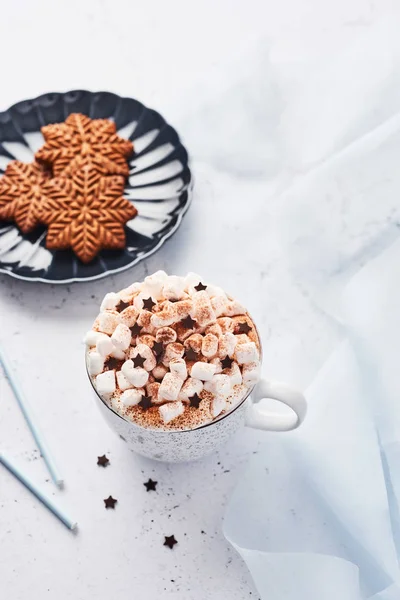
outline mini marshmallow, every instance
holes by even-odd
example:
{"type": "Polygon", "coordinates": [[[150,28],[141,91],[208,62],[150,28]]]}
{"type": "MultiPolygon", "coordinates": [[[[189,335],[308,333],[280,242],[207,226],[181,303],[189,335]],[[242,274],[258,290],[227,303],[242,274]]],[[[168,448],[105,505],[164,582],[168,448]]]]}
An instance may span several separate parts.
{"type": "Polygon", "coordinates": [[[242,371],[243,379],[243,383],[247,385],[253,385],[257,383],[260,377],[260,366],[258,362],[254,362],[250,363],[243,364],[242,371]]]}
{"type": "Polygon", "coordinates": [[[210,299],[206,291],[202,290],[204,291],[196,292],[192,295],[193,306],[190,315],[201,327],[206,326],[210,324],[216,320],[216,316],[212,307],[210,299]]]}
{"type": "Polygon", "coordinates": [[[183,297],[185,286],[185,282],[184,278],[176,276],[169,276],[164,283],[162,294],[168,300],[179,300],[183,297]]]}
{"type": "Polygon", "coordinates": [[[95,383],[97,391],[100,395],[106,395],[114,393],[116,389],[115,372],[114,370],[109,370],[96,376],[95,383]]]}
{"type": "Polygon", "coordinates": [[[117,371],[116,374],[117,385],[121,391],[124,391],[130,388],[132,388],[132,384],[127,379],[122,371],[117,371]]]}
{"type": "Polygon", "coordinates": [[[159,342],[166,344],[171,343],[176,341],[177,337],[176,331],[169,327],[163,327],[159,329],[158,328],[156,335],[156,341],[159,342]]]}
{"type": "Polygon", "coordinates": [[[142,283],[135,282],[126,288],[122,289],[119,293],[120,298],[125,302],[127,302],[132,301],[132,300],[136,294],[140,291],[142,283]]]}
{"type": "Polygon", "coordinates": [[[88,370],[89,374],[93,376],[97,375],[101,373],[104,367],[104,360],[103,356],[96,351],[91,351],[88,355],[88,370]]]}
{"type": "Polygon", "coordinates": [[[149,334],[144,334],[137,337],[136,342],[138,344],[144,344],[152,348],[156,340],[154,336],[149,334]]]}
{"type": "Polygon", "coordinates": [[[211,298],[211,304],[213,309],[216,316],[216,317],[220,317],[221,315],[225,314],[226,308],[228,301],[226,297],[222,296],[216,296],[211,298]]]}
{"type": "Polygon", "coordinates": [[[172,325],[176,320],[176,312],[175,305],[169,302],[165,302],[162,310],[156,313],[152,314],[151,319],[151,324],[157,328],[172,325]]]}
{"type": "Polygon", "coordinates": [[[121,370],[130,383],[131,383],[136,387],[143,387],[147,383],[149,376],[148,372],[144,368],[140,367],[135,368],[132,360],[127,360],[122,364],[121,370]]]}
{"type": "Polygon", "coordinates": [[[122,323],[120,323],[116,328],[113,333],[111,337],[112,342],[116,348],[121,350],[125,350],[129,347],[131,340],[131,332],[128,326],[122,323]]]}
{"type": "Polygon", "coordinates": [[[186,380],[187,376],[187,372],[186,361],[182,358],[178,358],[180,359],[173,359],[170,361],[169,368],[171,372],[171,373],[175,373],[177,375],[184,381],[186,380]]]}
{"type": "Polygon", "coordinates": [[[244,364],[256,362],[258,361],[258,351],[255,342],[249,342],[247,343],[237,345],[235,353],[236,357],[236,361],[240,364],[244,364]]]}
{"type": "Polygon", "coordinates": [[[179,401],[174,401],[176,402],[171,402],[163,405],[159,407],[159,412],[162,419],[165,424],[167,424],[179,416],[183,414],[184,410],[183,404],[179,401]]]}
{"type": "Polygon", "coordinates": [[[159,393],[160,383],[156,382],[151,382],[153,383],[148,383],[146,387],[146,391],[148,396],[151,396],[152,400],[153,403],[158,404],[164,401],[162,398],[159,398],[159,393]]]}
{"type": "Polygon", "coordinates": [[[197,379],[204,381],[208,381],[212,379],[213,375],[215,374],[216,366],[210,363],[200,362],[201,361],[194,363],[191,369],[191,377],[197,379]]]}
{"type": "Polygon", "coordinates": [[[242,383],[242,374],[240,369],[237,363],[233,362],[230,369],[228,369],[225,371],[227,375],[229,375],[231,381],[231,385],[232,387],[236,385],[238,385],[242,383]]]}
{"type": "Polygon", "coordinates": [[[193,272],[189,272],[185,277],[184,279],[184,283],[185,289],[188,293],[192,293],[195,292],[194,287],[195,286],[202,282],[202,277],[199,275],[193,272]]]}
{"type": "Polygon", "coordinates": [[[99,315],[96,319],[99,331],[111,335],[114,331],[120,322],[120,318],[119,313],[115,312],[104,312],[99,314],[99,315]]]}
{"type": "Polygon", "coordinates": [[[206,291],[210,297],[210,298],[215,297],[222,297],[226,299],[227,298],[226,294],[222,288],[208,283],[206,291]]]}
{"type": "Polygon", "coordinates": [[[87,346],[95,346],[97,342],[97,340],[101,338],[104,334],[100,332],[92,330],[89,330],[85,335],[83,341],[87,346]]]}
{"type": "Polygon", "coordinates": [[[114,347],[113,351],[111,352],[110,356],[119,360],[125,360],[125,353],[124,351],[114,347]]]}
{"type": "Polygon", "coordinates": [[[114,349],[114,345],[110,337],[104,334],[97,341],[96,345],[96,349],[99,354],[104,357],[105,357],[111,354],[111,353],[114,349]]]}
{"type": "Polygon", "coordinates": [[[154,376],[156,380],[162,380],[168,371],[167,367],[161,364],[158,364],[152,371],[152,375],[154,376]]]}
{"type": "Polygon", "coordinates": [[[144,294],[147,294],[152,297],[156,300],[160,300],[163,296],[162,292],[164,284],[168,278],[168,275],[164,271],[160,270],[145,278],[142,290],[144,294]]]}
{"type": "Polygon", "coordinates": [[[166,400],[172,401],[177,400],[178,396],[183,384],[183,380],[175,373],[167,373],[163,379],[160,385],[159,392],[160,397],[166,400]]]}
{"type": "Polygon", "coordinates": [[[227,403],[226,399],[225,398],[220,396],[216,396],[213,400],[211,404],[211,411],[212,415],[214,418],[218,416],[222,411],[226,409],[227,403]]]}
{"type": "Polygon", "coordinates": [[[187,338],[184,342],[185,349],[186,348],[192,348],[197,354],[201,353],[203,340],[203,336],[201,334],[195,333],[197,334],[193,334],[187,338]]]}
{"type": "Polygon", "coordinates": [[[235,334],[236,340],[237,340],[237,344],[243,344],[252,341],[248,336],[247,334],[235,334]]]}
{"type": "Polygon", "coordinates": [[[208,333],[203,337],[202,342],[201,352],[205,357],[210,358],[216,355],[218,350],[218,339],[214,334],[208,333]]]}
{"type": "Polygon", "coordinates": [[[169,366],[171,360],[183,357],[184,351],[185,349],[183,345],[177,342],[166,345],[162,362],[165,366],[169,366]]]}
{"type": "Polygon", "coordinates": [[[177,321],[179,321],[187,317],[192,309],[193,305],[192,300],[189,298],[174,303],[176,313],[176,317],[177,321]]]}
{"type": "Polygon", "coordinates": [[[231,378],[227,375],[221,374],[217,374],[213,376],[212,380],[207,383],[211,384],[211,389],[207,390],[215,394],[216,396],[220,396],[225,398],[228,397],[231,391],[231,378]]]}
{"type": "Polygon", "coordinates": [[[212,364],[216,366],[215,374],[219,374],[222,373],[222,364],[220,358],[216,357],[210,361],[210,364],[212,364]]]}
{"type": "Polygon", "coordinates": [[[223,333],[229,332],[233,332],[234,328],[234,321],[229,317],[219,317],[217,320],[218,325],[220,326],[223,333]]]}
{"type": "Polygon", "coordinates": [[[120,399],[121,403],[126,407],[129,407],[137,405],[141,401],[144,394],[143,395],[143,390],[133,389],[128,389],[121,394],[120,399]]]}
{"type": "Polygon", "coordinates": [[[142,332],[146,332],[150,334],[154,334],[155,333],[155,329],[151,322],[151,320],[153,313],[147,310],[142,310],[139,315],[137,321],[137,323],[141,326],[142,330],[142,332]]]}
{"type": "Polygon", "coordinates": [[[120,319],[121,323],[122,323],[129,327],[133,327],[135,324],[137,320],[139,313],[135,306],[131,305],[124,309],[120,314],[120,319]]]}
{"type": "Polygon", "coordinates": [[[237,301],[236,300],[232,300],[227,303],[224,313],[225,312],[226,317],[227,316],[232,317],[238,315],[243,315],[247,312],[245,307],[237,301]]]}
{"type": "Polygon", "coordinates": [[[219,341],[218,353],[220,358],[224,358],[227,356],[233,356],[237,342],[236,337],[232,332],[228,332],[223,334],[219,341]]]}
{"type": "Polygon", "coordinates": [[[146,371],[152,371],[155,367],[157,363],[156,359],[153,352],[147,345],[139,343],[138,345],[130,350],[130,358],[133,359],[139,355],[145,359],[143,366],[146,371]]]}
{"type": "Polygon", "coordinates": [[[222,330],[219,324],[218,323],[214,323],[206,328],[205,333],[208,334],[212,334],[218,338],[220,338],[222,335],[222,330]]]}
{"type": "Polygon", "coordinates": [[[178,399],[187,402],[189,398],[196,394],[200,394],[203,388],[203,382],[198,379],[196,379],[189,377],[183,385],[178,397],[178,399]]]}
{"type": "Polygon", "coordinates": [[[100,311],[103,312],[107,310],[114,310],[117,305],[118,305],[120,301],[120,296],[116,293],[112,292],[106,294],[103,299],[100,306],[100,311]]]}

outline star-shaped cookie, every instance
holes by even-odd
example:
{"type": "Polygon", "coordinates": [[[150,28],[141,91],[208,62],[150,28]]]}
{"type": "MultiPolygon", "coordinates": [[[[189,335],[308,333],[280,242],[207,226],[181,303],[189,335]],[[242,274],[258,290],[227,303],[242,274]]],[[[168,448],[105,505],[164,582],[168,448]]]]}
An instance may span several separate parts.
{"type": "Polygon", "coordinates": [[[27,233],[31,231],[38,225],[40,221],[39,217],[42,205],[45,198],[44,185],[50,178],[49,172],[41,165],[35,162],[30,164],[26,164],[19,161],[13,161],[8,164],[4,175],[0,180],[0,219],[15,221],[23,233],[27,233]]]}
{"type": "Polygon", "coordinates": [[[124,186],[124,178],[119,176],[101,177],[91,167],[87,166],[75,172],[71,179],[63,178],[56,178],[49,181],[45,186],[45,191],[47,198],[42,205],[41,219],[48,227],[46,246],[50,249],[64,249],[71,248],[84,263],[90,262],[102,248],[113,249],[120,249],[125,247],[125,237],[124,224],[136,216],[137,210],[129,201],[122,197],[124,186]]]}
{"type": "Polygon", "coordinates": [[[100,174],[129,176],[129,167],[126,159],[133,153],[133,143],[116,135],[116,124],[107,119],[91,119],[85,115],[78,113],[71,113],[64,123],[53,124],[42,127],[42,132],[46,142],[37,152],[35,156],[38,161],[52,166],[54,176],[70,176],[85,164],[91,164],[100,174]]]}

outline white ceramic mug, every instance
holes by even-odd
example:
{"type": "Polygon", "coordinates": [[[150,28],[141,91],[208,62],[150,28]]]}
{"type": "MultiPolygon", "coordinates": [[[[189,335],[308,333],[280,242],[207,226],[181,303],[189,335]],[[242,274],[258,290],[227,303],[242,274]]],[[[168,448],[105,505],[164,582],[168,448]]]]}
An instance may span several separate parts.
{"type": "Polygon", "coordinates": [[[169,462],[182,462],[198,459],[211,453],[225,442],[243,425],[267,431],[287,431],[297,428],[305,418],[307,407],[306,400],[302,394],[283,383],[273,382],[262,379],[231,411],[211,422],[190,430],[168,431],[145,428],[131,421],[126,419],[116,412],[100,397],[92,384],[97,403],[108,423],[133,451],[152,459],[169,462]],[[263,398],[270,398],[282,403],[291,409],[290,413],[272,413],[263,411],[258,404],[263,398]]]}

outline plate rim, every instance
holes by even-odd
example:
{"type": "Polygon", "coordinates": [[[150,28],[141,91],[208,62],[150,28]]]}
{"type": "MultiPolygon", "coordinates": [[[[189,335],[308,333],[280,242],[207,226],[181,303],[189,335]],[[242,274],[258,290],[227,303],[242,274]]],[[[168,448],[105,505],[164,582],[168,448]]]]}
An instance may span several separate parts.
{"type": "MultiPolygon", "coordinates": [[[[20,275],[9,269],[0,266],[0,273],[21,281],[41,283],[55,285],[60,285],[100,280],[106,277],[117,274],[135,266],[137,264],[153,254],[176,232],[192,202],[194,183],[194,176],[190,166],[190,157],[185,145],[184,145],[178,132],[158,111],[143,104],[146,109],[152,110],[162,117],[166,124],[173,128],[186,151],[188,155],[188,166],[191,176],[189,184],[186,189],[187,197],[187,201],[181,212],[177,215],[177,219],[175,224],[168,233],[161,237],[157,244],[151,249],[128,264],[116,269],[111,269],[89,277],[83,277],[58,280],[53,280],[40,277],[31,277],[20,275]]],[[[74,89],[61,92],[47,92],[38,96],[17,102],[12,105],[0,113],[6,113],[23,102],[32,102],[48,94],[55,94],[64,95],[76,91],[84,92],[92,94],[111,93],[118,97],[118,98],[136,100],[135,98],[120,95],[114,92],[103,90],[94,91],[86,89],[74,89]]]]}

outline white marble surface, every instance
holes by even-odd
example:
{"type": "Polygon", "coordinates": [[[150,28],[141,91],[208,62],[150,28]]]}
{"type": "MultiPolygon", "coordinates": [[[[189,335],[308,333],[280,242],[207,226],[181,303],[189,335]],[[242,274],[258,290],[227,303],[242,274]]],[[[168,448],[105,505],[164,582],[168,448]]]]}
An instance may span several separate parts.
{"type": "Polygon", "coordinates": [[[175,0],[147,3],[100,0],[58,3],[20,1],[2,8],[6,16],[0,23],[3,86],[0,107],[44,92],[76,88],[107,89],[136,97],[163,112],[179,130],[192,153],[196,185],[194,202],[179,231],[157,254],[131,270],[103,281],[57,287],[0,278],[0,335],[43,426],[67,482],[64,492],[55,491],[3,377],[0,381],[0,445],[19,460],[44,487],[60,501],[79,522],[79,534],[71,535],[4,471],[0,470],[0,596],[14,600],[111,598],[181,598],[186,600],[258,598],[246,567],[224,538],[220,527],[227,499],[250,456],[259,449],[265,434],[243,431],[215,456],[194,464],[177,466],[159,465],[132,455],[103,422],[92,401],[83,366],[81,339],[96,313],[96,308],[105,292],[125,285],[159,268],[180,274],[192,269],[226,288],[246,304],[258,323],[264,343],[264,374],[306,387],[339,334],[289,272],[281,235],[285,210],[290,210],[291,194],[276,194],[299,176],[362,133],[362,129],[347,132],[345,111],[337,115],[341,131],[329,146],[321,136],[307,137],[307,122],[315,117],[306,111],[305,124],[295,107],[306,108],[311,92],[318,93],[323,65],[380,21],[396,13],[395,3],[358,1],[333,3],[255,0],[190,3],[175,0]],[[162,545],[164,535],[175,534],[179,543],[172,552],[162,545]],[[115,511],[105,511],[102,499],[111,494],[119,500],[115,511]],[[104,470],[96,465],[96,456],[107,452],[112,464],[104,470]],[[143,483],[149,476],[158,481],[157,492],[146,493],[143,483]],[[271,64],[282,74],[279,86],[271,64]],[[289,145],[282,148],[282,130],[289,145]],[[292,92],[300,103],[289,103],[292,92]],[[317,67],[306,71],[305,64],[317,67]]]}

